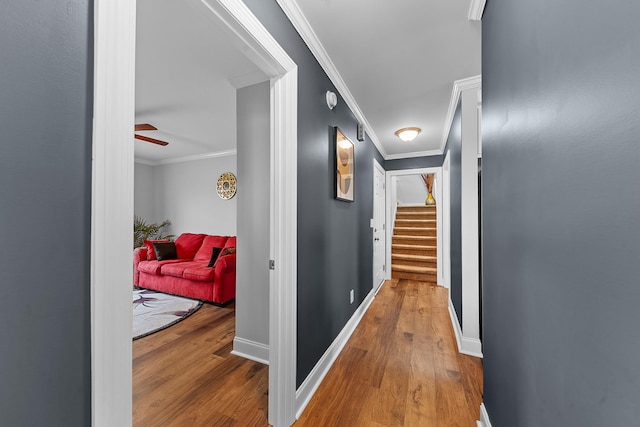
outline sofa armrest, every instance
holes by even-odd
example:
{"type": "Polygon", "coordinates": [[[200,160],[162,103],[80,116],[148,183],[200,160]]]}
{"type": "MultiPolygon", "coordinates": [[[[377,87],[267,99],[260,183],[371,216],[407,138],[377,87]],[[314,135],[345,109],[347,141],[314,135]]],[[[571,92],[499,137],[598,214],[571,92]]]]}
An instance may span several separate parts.
{"type": "Polygon", "coordinates": [[[147,248],[145,247],[139,247],[134,250],[134,265],[137,265],[141,261],[146,261],[147,259],[147,248]]]}
{"type": "Polygon", "coordinates": [[[214,280],[217,280],[219,276],[227,274],[232,271],[235,272],[236,268],[236,254],[229,254],[221,257],[216,261],[215,268],[215,275],[214,280]]]}
{"type": "Polygon", "coordinates": [[[223,303],[235,298],[236,280],[236,254],[229,254],[219,258],[216,263],[214,273],[214,301],[223,303]]]}
{"type": "Polygon", "coordinates": [[[135,249],[134,250],[133,256],[134,270],[134,282],[133,280],[134,285],[139,285],[139,275],[138,266],[139,262],[147,260],[147,247],[140,247],[135,249]]]}

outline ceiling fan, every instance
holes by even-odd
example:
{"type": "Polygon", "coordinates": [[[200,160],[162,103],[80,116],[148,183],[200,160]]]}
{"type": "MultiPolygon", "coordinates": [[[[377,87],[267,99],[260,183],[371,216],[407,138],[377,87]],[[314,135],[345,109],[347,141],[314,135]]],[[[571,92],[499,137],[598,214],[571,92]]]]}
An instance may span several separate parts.
{"type": "MultiPolygon", "coordinates": [[[[133,138],[163,146],[168,145],[168,142],[145,136],[136,134],[135,133],[133,138]]],[[[135,124],[134,128],[134,132],[143,131],[157,130],[157,128],[150,124],[135,124]]]]}

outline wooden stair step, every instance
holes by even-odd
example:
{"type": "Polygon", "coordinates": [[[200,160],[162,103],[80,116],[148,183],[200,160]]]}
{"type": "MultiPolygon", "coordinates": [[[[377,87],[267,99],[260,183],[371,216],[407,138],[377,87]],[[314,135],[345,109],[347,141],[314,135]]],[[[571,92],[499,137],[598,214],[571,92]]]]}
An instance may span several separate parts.
{"type": "Polygon", "coordinates": [[[419,273],[423,274],[436,275],[437,273],[437,268],[432,267],[416,266],[405,265],[392,263],[392,270],[399,271],[414,273],[419,273]]]}
{"type": "Polygon", "coordinates": [[[392,243],[403,244],[409,244],[424,245],[435,246],[437,241],[437,236],[432,236],[398,235],[394,235],[392,239],[392,243]]]}
{"type": "Polygon", "coordinates": [[[392,254],[406,254],[417,255],[436,256],[437,250],[436,246],[428,245],[403,244],[397,243],[392,243],[392,254]]]}
{"type": "Polygon", "coordinates": [[[392,254],[392,264],[405,265],[426,266],[437,267],[437,257],[428,255],[402,254],[392,254]]]}
{"type": "Polygon", "coordinates": [[[437,208],[436,205],[424,205],[414,206],[400,205],[398,206],[397,207],[397,211],[408,212],[429,212],[433,211],[435,212],[437,208]]]}
{"type": "Polygon", "coordinates": [[[427,228],[431,228],[435,229],[437,226],[437,219],[396,219],[395,224],[396,227],[414,227],[427,228]]]}
{"type": "Polygon", "coordinates": [[[413,219],[421,219],[425,220],[427,219],[431,219],[435,220],[436,218],[436,213],[434,212],[398,212],[396,214],[396,219],[406,219],[404,220],[413,219]]]}
{"type": "Polygon", "coordinates": [[[392,278],[397,279],[405,279],[432,283],[437,284],[437,274],[413,272],[394,269],[392,271],[392,278]]]}
{"type": "Polygon", "coordinates": [[[429,236],[436,236],[437,231],[435,228],[413,227],[394,227],[394,235],[406,235],[429,236]]]}
{"type": "Polygon", "coordinates": [[[403,279],[415,281],[422,282],[426,284],[437,285],[437,277],[425,276],[420,274],[412,273],[400,272],[396,272],[392,274],[392,278],[396,280],[403,279]]]}

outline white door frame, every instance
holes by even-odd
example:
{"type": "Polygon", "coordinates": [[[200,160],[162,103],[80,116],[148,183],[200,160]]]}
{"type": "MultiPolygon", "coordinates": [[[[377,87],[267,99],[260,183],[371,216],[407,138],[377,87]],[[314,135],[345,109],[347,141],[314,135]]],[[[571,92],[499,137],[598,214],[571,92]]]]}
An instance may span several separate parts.
{"type": "MultiPolygon", "coordinates": [[[[131,226],[133,218],[133,177],[134,157],[131,133],[134,125],[136,2],[131,0],[95,0],[94,12],[94,100],[91,241],[91,321],[92,425],[96,427],[127,426],[132,424],[132,392],[131,291],[132,275],[131,226]]],[[[270,275],[270,319],[269,422],[275,427],[288,426],[295,422],[297,226],[297,66],[241,0],[202,0],[217,21],[223,23],[242,49],[271,79],[271,258],[276,261],[276,268],[270,275]]]]}
{"type": "Polygon", "coordinates": [[[443,281],[442,283],[445,288],[450,289],[451,281],[451,263],[450,257],[451,243],[450,232],[451,226],[450,209],[450,160],[449,151],[447,151],[443,162],[442,171],[442,201],[441,205],[442,213],[442,228],[443,232],[442,239],[442,250],[444,255],[442,264],[443,268],[442,275],[443,281]]]}
{"type": "MultiPolygon", "coordinates": [[[[437,284],[441,286],[443,285],[442,273],[443,257],[447,257],[447,263],[449,259],[449,254],[443,254],[442,247],[442,209],[439,207],[442,202],[442,167],[432,167],[428,168],[423,168],[386,171],[386,179],[385,186],[388,190],[392,188],[395,177],[401,176],[433,173],[435,176],[434,196],[436,199],[436,206],[438,207],[436,211],[437,227],[437,284]]],[[[392,192],[395,199],[397,192],[390,191],[386,191],[386,250],[386,265],[389,266],[387,270],[387,279],[391,279],[391,248],[394,223],[393,215],[395,205],[398,203],[396,199],[392,200],[392,192]]]]}
{"type": "MultiPolygon", "coordinates": [[[[381,173],[383,180],[383,202],[385,203],[384,210],[384,219],[382,236],[385,239],[382,245],[382,251],[384,251],[384,266],[385,276],[380,283],[376,283],[376,264],[375,253],[374,251],[373,268],[373,286],[374,292],[378,291],[387,275],[387,271],[390,270],[390,264],[387,264],[386,249],[386,231],[388,227],[387,224],[387,210],[386,206],[387,198],[387,191],[386,176],[384,168],[383,168],[374,157],[373,162],[373,197],[374,201],[373,206],[373,222],[372,227],[376,226],[375,220],[376,218],[376,199],[375,176],[376,172],[381,173]]],[[[375,236],[375,231],[373,235],[375,236]]]]}

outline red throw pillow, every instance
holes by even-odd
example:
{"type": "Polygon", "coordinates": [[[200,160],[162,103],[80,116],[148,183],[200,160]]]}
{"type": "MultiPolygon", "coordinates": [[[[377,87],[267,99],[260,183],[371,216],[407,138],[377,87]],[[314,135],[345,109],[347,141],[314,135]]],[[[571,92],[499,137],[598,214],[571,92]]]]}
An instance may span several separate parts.
{"type": "Polygon", "coordinates": [[[144,240],[144,243],[147,249],[147,260],[155,260],[157,259],[155,251],[153,245],[153,243],[160,242],[168,242],[171,240],[169,239],[162,239],[158,240],[144,240]]]}

